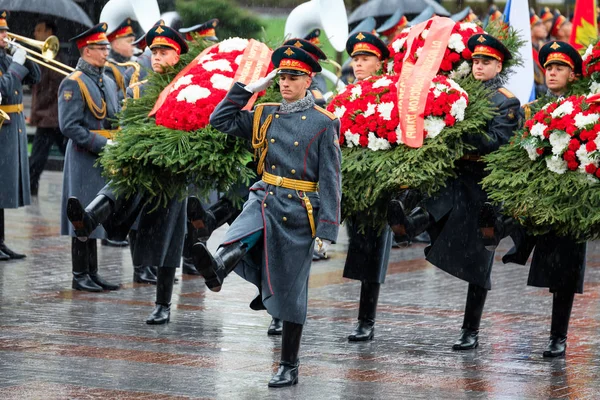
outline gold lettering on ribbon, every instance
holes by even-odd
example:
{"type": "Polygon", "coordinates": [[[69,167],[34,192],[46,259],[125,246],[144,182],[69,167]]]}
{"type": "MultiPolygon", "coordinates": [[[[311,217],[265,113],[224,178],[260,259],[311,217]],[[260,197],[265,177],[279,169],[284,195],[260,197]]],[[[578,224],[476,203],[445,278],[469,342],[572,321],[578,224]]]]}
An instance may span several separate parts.
{"type": "MultiPolygon", "coordinates": [[[[240,82],[244,84],[248,84],[257,80],[265,76],[269,65],[272,51],[264,44],[255,40],[251,39],[248,46],[244,52],[241,59],[240,64],[235,74],[233,82],[240,82]]],[[[247,110],[251,109],[259,94],[254,94],[243,110],[247,110]]]]}

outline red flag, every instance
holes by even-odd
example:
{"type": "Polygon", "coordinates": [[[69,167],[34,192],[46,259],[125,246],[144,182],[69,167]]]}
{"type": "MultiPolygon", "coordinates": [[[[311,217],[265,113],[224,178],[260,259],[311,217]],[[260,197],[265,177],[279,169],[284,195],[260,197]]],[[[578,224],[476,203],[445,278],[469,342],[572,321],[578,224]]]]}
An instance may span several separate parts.
{"type": "Polygon", "coordinates": [[[576,0],[573,22],[573,28],[569,42],[576,49],[581,52],[585,51],[589,44],[598,37],[597,26],[597,15],[596,0],[576,0]]]}

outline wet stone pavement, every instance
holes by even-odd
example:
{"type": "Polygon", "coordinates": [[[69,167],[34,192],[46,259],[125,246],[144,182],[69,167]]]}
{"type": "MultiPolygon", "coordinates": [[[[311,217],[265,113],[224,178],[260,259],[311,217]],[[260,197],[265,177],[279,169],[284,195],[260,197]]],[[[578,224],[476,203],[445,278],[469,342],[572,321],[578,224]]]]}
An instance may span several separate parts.
{"type": "MultiPolygon", "coordinates": [[[[589,245],[585,294],[576,296],[566,358],[545,361],[541,355],[549,335],[551,296],[546,290],[526,286],[528,268],[502,264],[499,260],[511,243],[503,243],[498,254],[480,336],[480,348],[462,353],[451,351],[451,344],[459,334],[467,285],[432,266],[423,259],[423,244],[393,250],[386,283],[382,287],[374,342],[348,344],[346,337],[355,323],[360,283],[341,278],[347,243],[344,231],[331,252],[331,259],[313,264],[309,296],[309,314],[301,349],[300,382],[295,388],[268,389],[266,385],[279,360],[280,338],[265,335],[270,318],[265,312],[251,312],[247,303],[255,296],[255,288],[233,275],[219,294],[207,291],[201,278],[182,275],[174,290],[171,323],[158,327],[143,323],[153,306],[155,286],[132,284],[132,266],[128,248],[99,247],[100,272],[111,281],[122,283],[118,292],[88,293],[71,291],[70,238],[59,236],[61,173],[44,172],[38,203],[23,209],[6,211],[8,244],[28,255],[25,260],[0,262],[0,399],[385,399],[545,399],[549,398],[600,399],[600,245],[594,242],[589,245]]],[[[221,229],[209,243],[214,249],[223,233],[221,229]]]]}

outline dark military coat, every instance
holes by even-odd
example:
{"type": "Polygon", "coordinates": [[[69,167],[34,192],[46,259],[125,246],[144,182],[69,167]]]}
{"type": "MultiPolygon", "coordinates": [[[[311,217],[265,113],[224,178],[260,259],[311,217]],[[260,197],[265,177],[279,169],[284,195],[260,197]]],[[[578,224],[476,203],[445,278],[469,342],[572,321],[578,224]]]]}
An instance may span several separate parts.
{"type": "Polygon", "coordinates": [[[479,183],[485,175],[483,162],[477,161],[479,156],[490,153],[508,142],[517,126],[520,105],[519,100],[506,90],[497,86],[497,80],[485,82],[488,87],[497,89],[490,100],[497,106],[498,114],[488,124],[487,129],[489,140],[479,135],[466,136],[465,141],[478,149],[473,154],[469,154],[456,163],[458,177],[448,180],[446,185],[437,195],[424,201],[423,206],[436,221],[428,231],[431,237],[431,245],[425,249],[426,259],[441,269],[458,278],[487,289],[491,288],[491,270],[494,253],[486,250],[480,237],[477,220],[480,208],[489,199],[479,183]]]}
{"type": "Polygon", "coordinates": [[[393,234],[390,228],[386,227],[383,232],[379,232],[375,229],[371,227],[366,227],[364,232],[359,232],[357,221],[346,219],[345,222],[348,228],[349,241],[348,250],[344,267],[343,277],[356,280],[377,283],[384,283],[387,272],[391,248],[392,248],[393,234]]]}
{"type": "MultiPolygon", "coordinates": [[[[305,206],[296,191],[268,184],[261,180],[253,185],[242,212],[229,228],[224,239],[225,245],[238,241],[256,232],[262,232],[262,239],[237,267],[236,272],[259,288],[264,305],[272,316],[287,321],[303,324],[306,318],[307,306],[308,281],[314,243],[305,206]]],[[[290,113],[281,112],[278,105],[265,106],[261,119],[261,127],[268,115],[274,115],[266,135],[268,150],[265,163],[265,171],[281,177],[319,182],[319,192],[307,193],[314,210],[317,237],[335,242],[338,234],[340,218],[341,182],[340,170],[341,154],[339,146],[339,119],[316,105],[302,111],[290,113]]],[[[211,124],[220,131],[250,140],[252,135],[254,113],[241,110],[252,95],[238,83],[232,87],[227,96],[217,107],[211,116],[211,124]]]]}
{"type": "MultiPolygon", "coordinates": [[[[106,183],[101,174],[103,169],[95,164],[99,154],[107,143],[107,138],[90,130],[101,130],[112,129],[111,120],[116,120],[116,114],[120,109],[117,97],[117,88],[115,83],[103,73],[104,69],[95,68],[80,58],[77,67],[77,71],[65,78],[60,85],[58,102],[60,130],[69,139],[66,151],[64,165],[61,228],[61,234],[75,236],[74,231],[66,215],[66,205],[68,197],[75,196],[84,204],[89,204],[106,183]],[[91,99],[97,107],[101,107],[102,99],[106,105],[106,117],[101,119],[91,111],[83,96],[78,83],[74,78],[79,78],[86,87],[91,99]]],[[[91,238],[105,238],[105,232],[100,226],[92,233],[91,238]]]]}
{"type": "MultiPolygon", "coordinates": [[[[26,127],[23,113],[9,113],[10,120],[4,121],[0,133],[0,208],[16,208],[30,204],[30,190],[28,156],[26,127]]],[[[23,103],[23,84],[34,84],[39,82],[41,78],[41,72],[37,65],[28,60],[23,65],[13,62],[11,58],[4,50],[0,50],[0,93],[2,97],[2,105],[14,105],[23,103]]]]}

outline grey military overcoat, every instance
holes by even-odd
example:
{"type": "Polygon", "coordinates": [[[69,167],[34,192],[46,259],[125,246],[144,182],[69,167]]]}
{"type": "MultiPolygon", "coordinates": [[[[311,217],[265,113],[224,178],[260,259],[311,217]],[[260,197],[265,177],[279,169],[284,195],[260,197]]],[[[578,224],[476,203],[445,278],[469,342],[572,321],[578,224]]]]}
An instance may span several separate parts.
{"type": "MultiPolygon", "coordinates": [[[[10,120],[5,121],[0,130],[0,208],[16,208],[30,204],[30,192],[27,138],[25,123],[23,112],[9,114],[10,120]]],[[[23,103],[23,84],[34,84],[40,82],[41,74],[38,66],[30,61],[26,61],[24,65],[12,62],[12,58],[3,50],[0,50],[0,92],[2,96],[2,105],[14,105],[23,103]]]]}
{"type": "MultiPolygon", "coordinates": [[[[76,71],[63,80],[59,88],[58,101],[60,131],[70,139],[67,145],[64,165],[61,225],[61,234],[75,236],[74,231],[66,215],[66,205],[68,197],[75,196],[80,200],[82,204],[89,204],[106,184],[105,179],[101,176],[102,168],[94,165],[98,159],[98,155],[107,143],[107,138],[90,130],[104,130],[112,128],[111,124],[120,108],[117,98],[117,88],[115,83],[103,73],[104,69],[94,68],[80,58],[76,71]],[[98,119],[91,111],[83,98],[82,93],[74,76],[82,80],[96,106],[100,108],[103,98],[106,104],[106,118],[98,119]]],[[[101,226],[92,233],[91,238],[105,238],[106,234],[101,226]]]]}
{"type": "MultiPolygon", "coordinates": [[[[308,282],[314,242],[305,206],[296,191],[268,184],[261,180],[251,187],[248,201],[244,205],[243,211],[230,227],[224,241],[225,245],[238,241],[256,232],[262,232],[261,240],[237,267],[236,272],[260,289],[263,303],[273,317],[303,325],[306,319],[308,282]]],[[[313,206],[317,237],[335,242],[339,231],[341,190],[339,132],[339,121],[331,114],[317,106],[312,106],[306,110],[292,113],[279,112],[279,105],[265,106],[261,121],[261,126],[269,114],[274,116],[266,135],[269,148],[265,163],[265,171],[281,177],[315,182],[319,181],[319,193],[307,193],[313,206]]],[[[252,95],[237,82],[211,115],[211,124],[220,131],[250,140],[252,135],[254,113],[241,110],[252,95]]]]}

